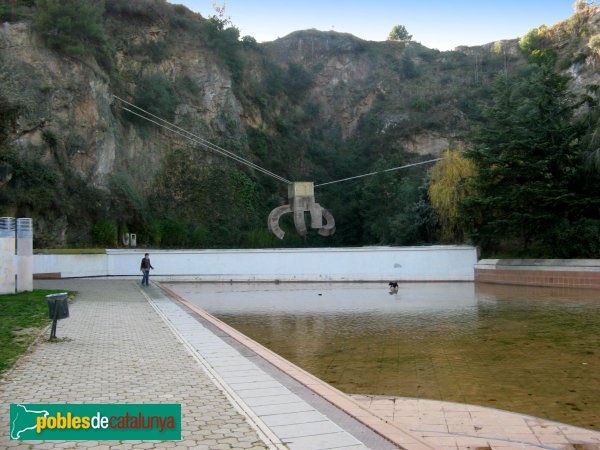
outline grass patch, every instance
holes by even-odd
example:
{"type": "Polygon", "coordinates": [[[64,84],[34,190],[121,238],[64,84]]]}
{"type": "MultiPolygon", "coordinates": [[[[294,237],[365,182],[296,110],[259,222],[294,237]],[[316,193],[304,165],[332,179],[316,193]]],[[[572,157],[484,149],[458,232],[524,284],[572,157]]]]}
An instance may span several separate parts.
{"type": "Polygon", "coordinates": [[[0,295],[0,375],[11,368],[19,356],[23,354],[38,335],[40,330],[49,323],[47,302],[45,296],[52,293],[65,292],[54,290],[33,290],[35,291],[9,295],[0,295]]]}
{"type": "Polygon", "coordinates": [[[80,249],[35,249],[33,254],[53,254],[57,255],[66,254],[105,254],[105,248],[84,248],[80,249]]]}

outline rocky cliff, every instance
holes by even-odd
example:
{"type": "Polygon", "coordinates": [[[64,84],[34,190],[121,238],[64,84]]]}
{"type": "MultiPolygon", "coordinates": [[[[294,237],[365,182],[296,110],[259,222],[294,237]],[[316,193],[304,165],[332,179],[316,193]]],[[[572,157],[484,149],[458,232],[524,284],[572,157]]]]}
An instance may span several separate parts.
{"type": "MultiPolygon", "coordinates": [[[[169,199],[169,161],[176,149],[191,149],[187,139],[132,117],[114,95],[135,103],[148,94],[157,98],[145,105],[173,101],[172,116],[167,118],[181,127],[239,153],[288,178],[327,179],[347,175],[349,170],[369,169],[379,159],[410,160],[463,143],[471,121],[485,101],[485,88],[498,73],[507,73],[526,61],[515,40],[445,52],[428,49],[414,42],[367,42],[347,34],[309,30],[295,33],[271,43],[259,44],[247,37],[239,41],[234,29],[160,0],[139,0],[128,3],[107,0],[102,22],[112,53],[109,65],[90,55],[75,55],[49,48],[42,32],[34,25],[35,7],[27,8],[0,26],[0,93],[16,113],[10,117],[5,148],[10,148],[12,159],[4,158],[4,179],[15,183],[14,173],[23,160],[45,165],[60,181],[71,176],[112,196],[115,192],[144,211],[116,219],[120,226],[139,228],[153,213],[152,198],[169,199]],[[154,95],[158,83],[165,89],[154,95]],[[121,183],[115,191],[115,179],[121,183]]],[[[571,72],[578,90],[598,80],[597,55],[587,42],[600,30],[600,13],[592,9],[553,29],[547,40],[562,56],[562,70],[571,72]]],[[[57,213],[62,230],[47,233],[46,245],[67,244],[70,229],[83,228],[71,240],[91,241],[91,226],[103,216],[113,214],[115,205],[102,198],[100,211],[79,217],[67,208],[57,213]]],[[[196,151],[187,166],[200,173],[207,167],[223,167],[222,158],[204,151],[196,151]]],[[[253,190],[268,201],[265,207],[277,204],[282,194],[250,173],[253,190]]],[[[2,214],[46,215],[34,202],[7,202],[2,214]]]]}

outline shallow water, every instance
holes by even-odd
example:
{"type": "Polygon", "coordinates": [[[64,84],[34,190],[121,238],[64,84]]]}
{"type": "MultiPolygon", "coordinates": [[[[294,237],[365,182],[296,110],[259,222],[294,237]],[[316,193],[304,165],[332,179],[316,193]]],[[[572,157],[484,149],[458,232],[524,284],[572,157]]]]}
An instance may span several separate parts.
{"type": "Polygon", "coordinates": [[[398,293],[390,296],[386,285],[368,284],[172,284],[171,289],[270,349],[346,393],[390,395],[434,399],[490,406],[600,430],[600,295],[599,291],[504,286],[467,283],[402,283],[398,293]]]}

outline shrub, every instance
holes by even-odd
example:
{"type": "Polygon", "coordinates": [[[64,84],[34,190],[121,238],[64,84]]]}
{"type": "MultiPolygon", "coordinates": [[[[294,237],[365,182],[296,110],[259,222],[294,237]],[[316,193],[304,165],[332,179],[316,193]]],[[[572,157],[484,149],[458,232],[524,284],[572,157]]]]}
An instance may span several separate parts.
{"type": "Polygon", "coordinates": [[[151,41],[147,43],[143,46],[142,50],[144,54],[148,55],[151,61],[157,64],[164,60],[168,55],[168,45],[166,41],[162,40],[156,41],[151,41]]]}
{"type": "Polygon", "coordinates": [[[103,8],[102,3],[79,0],[37,0],[37,8],[34,19],[36,27],[45,37],[49,47],[66,53],[79,55],[86,54],[96,54],[96,50],[106,44],[107,40],[102,23],[103,8]]]}
{"type": "Polygon", "coordinates": [[[10,131],[13,126],[18,114],[18,107],[13,104],[4,96],[0,95],[0,147],[3,143],[3,142],[7,137],[10,131]]]}
{"type": "Polygon", "coordinates": [[[600,34],[596,34],[589,39],[588,46],[595,53],[593,54],[599,55],[600,53],[600,34]]]}
{"type": "Polygon", "coordinates": [[[585,218],[580,218],[570,221],[565,219],[550,228],[544,237],[545,249],[550,253],[546,256],[558,258],[596,258],[600,257],[600,220],[589,219],[585,218]]]}
{"type": "Polygon", "coordinates": [[[256,49],[258,48],[258,44],[255,38],[251,36],[247,35],[242,37],[241,42],[242,40],[242,44],[245,49],[256,49]]]}
{"type": "Polygon", "coordinates": [[[14,20],[15,20],[16,16],[12,7],[8,5],[0,5],[0,22],[10,22],[14,20]]]}
{"type": "MultiPolygon", "coordinates": [[[[149,112],[166,120],[171,121],[174,119],[176,107],[178,103],[178,98],[172,84],[165,75],[159,72],[144,75],[139,81],[136,88],[134,103],[139,107],[149,112]]],[[[147,125],[148,122],[135,115],[129,114],[128,116],[134,123],[147,125]]]]}
{"type": "Polygon", "coordinates": [[[274,63],[268,62],[265,65],[265,75],[264,82],[266,91],[271,95],[276,95],[280,93],[283,89],[284,82],[285,76],[285,71],[281,67],[274,63]]]}
{"type": "MultiPolygon", "coordinates": [[[[105,3],[107,12],[136,18],[140,19],[155,20],[157,16],[170,16],[172,11],[171,6],[164,0],[106,0],[105,3]]],[[[178,9],[173,9],[176,13],[181,14],[178,7],[178,9]]]]}
{"type": "Polygon", "coordinates": [[[314,83],[313,75],[300,64],[291,62],[288,66],[287,75],[284,82],[284,88],[287,95],[293,100],[302,98],[314,83]]]}
{"type": "Polygon", "coordinates": [[[108,246],[115,246],[117,242],[117,237],[118,229],[117,224],[113,219],[103,218],[94,224],[92,231],[92,235],[96,244],[108,246]]]}
{"type": "Polygon", "coordinates": [[[184,76],[176,78],[174,85],[176,91],[180,96],[183,94],[188,93],[194,96],[198,95],[202,92],[200,88],[196,82],[188,76],[184,76]]]}
{"type": "Polygon", "coordinates": [[[55,135],[51,130],[45,129],[42,132],[42,138],[45,143],[52,149],[56,149],[58,141],[55,135]]]}

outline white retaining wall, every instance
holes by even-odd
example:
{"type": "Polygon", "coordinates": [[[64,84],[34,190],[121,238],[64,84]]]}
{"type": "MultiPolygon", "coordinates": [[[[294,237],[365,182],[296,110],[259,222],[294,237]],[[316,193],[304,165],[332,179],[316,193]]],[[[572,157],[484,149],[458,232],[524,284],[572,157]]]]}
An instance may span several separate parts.
{"type": "Polygon", "coordinates": [[[365,281],[397,280],[402,281],[472,281],[474,277],[474,267],[477,262],[476,248],[467,246],[431,246],[427,247],[375,247],[353,248],[283,249],[255,250],[106,250],[106,254],[86,255],[34,255],[34,273],[60,273],[62,277],[117,276],[140,275],[140,263],[144,253],[148,251],[155,269],[150,274],[164,280],[182,278],[201,281],[365,281]]]}
{"type": "Polygon", "coordinates": [[[84,277],[105,276],[109,275],[107,268],[108,258],[108,254],[78,254],[48,255],[37,254],[33,256],[33,271],[34,275],[41,274],[60,273],[62,278],[84,277]]]}

